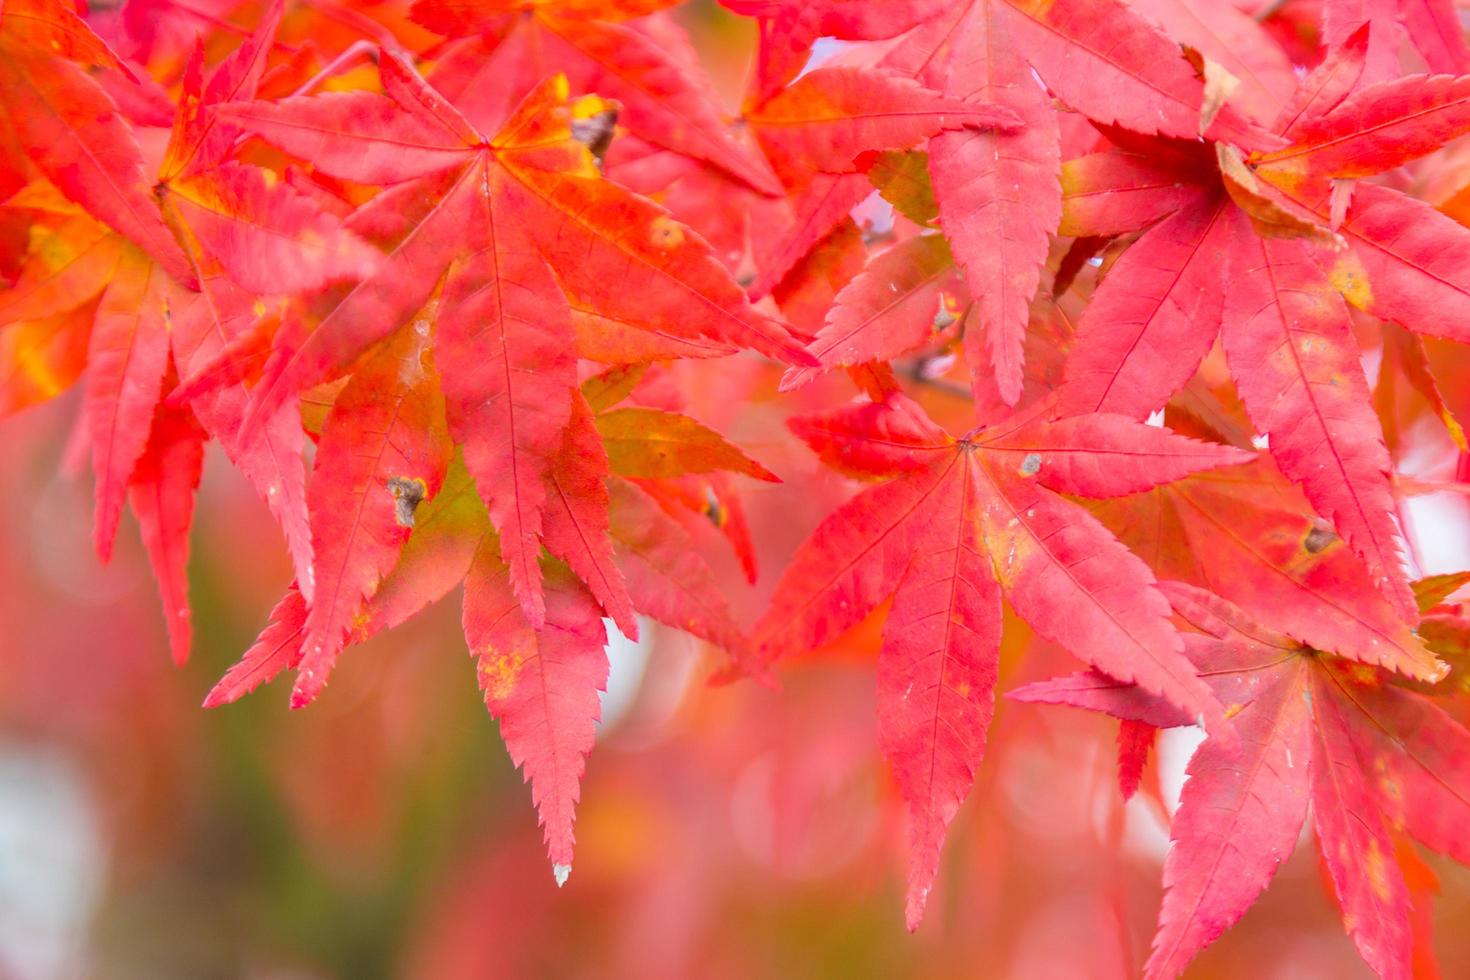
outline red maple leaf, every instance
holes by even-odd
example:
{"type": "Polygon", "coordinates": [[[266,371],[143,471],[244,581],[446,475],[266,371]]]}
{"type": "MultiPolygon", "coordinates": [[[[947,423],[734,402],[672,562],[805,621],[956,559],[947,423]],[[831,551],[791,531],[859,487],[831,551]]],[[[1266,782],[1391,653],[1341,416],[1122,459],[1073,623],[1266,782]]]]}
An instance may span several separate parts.
{"type": "MultiPolygon", "coordinates": [[[[1163,587],[1179,616],[1196,631],[1184,633],[1186,652],[1222,704],[1240,736],[1234,745],[1209,736],[1191,759],[1164,872],[1166,893],[1145,977],[1175,977],[1199,951],[1237,921],[1268,885],[1281,862],[1293,852],[1310,804],[1320,850],[1341,904],[1344,924],[1365,961],[1382,977],[1409,977],[1412,954],[1408,890],[1396,856],[1398,835],[1404,831],[1431,848],[1464,861],[1470,858],[1454,828],[1470,805],[1470,773],[1464,764],[1470,733],[1427,696],[1395,685],[1386,673],[1331,657],[1260,624],[1230,603],[1206,591],[1174,582],[1163,587]]],[[[1010,693],[1016,700],[1077,705],[1162,727],[1189,723],[1175,708],[1094,672],[1031,685],[1010,693]]]]}
{"type": "Polygon", "coordinates": [[[912,929],[921,918],[945,829],[970,788],[992,710],[1003,596],[1036,631],[1113,676],[1126,677],[1214,726],[1224,724],[1221,710],[1186,664],[1149,570],[1082,509],[1058,494],[1107,497],[1138,492],[1199,470],[1243,462],[1250,455],[1230,447],[1201,443],[1112,414],[1054,421],[1036,410],[955,441],[928,419],[916,404],[895,393],[886,402],[861,404],[829,415],[793,419],[792,428],[832,466],[848,474],[887,481],[865,490],[827,518],[797,551],[754,635],[765,662],[815,648],[859,622],[887,597],[894,596],[878,666],[880,736],[910,806],[912,855],[907,918],[912,929]]]}

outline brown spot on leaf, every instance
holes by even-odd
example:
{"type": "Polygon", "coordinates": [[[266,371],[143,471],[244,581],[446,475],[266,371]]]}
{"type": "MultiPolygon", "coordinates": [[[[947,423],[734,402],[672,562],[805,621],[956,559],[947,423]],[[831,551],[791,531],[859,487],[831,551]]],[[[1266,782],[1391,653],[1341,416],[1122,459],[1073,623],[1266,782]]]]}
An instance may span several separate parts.
{"type": "Polygon", "coordinates": [[[597,161],[600,170],[603,165],[604,159],[614,135],[618,112],[614,109],[607,109],[583,118],[574,119],[571,124],[571,134],[573,139],[587,147],[597,161]]]}
{"type": "Polygon", "coordinates": [[[705,489],[706,495],[704,515],[716,528],[723,528],[728,518],[728,512],[716,494],[712,486],[706,485],[705,489]]]}
{"type": "Polygon", "coordinates": [[[388,480],[387,487],[395,502],[395,519],[400,526],[412,528],[415,522],[415,512],[419,504],[423,502],[427,494],[427,487],[422,479],[396,476],[388,480]]]}
{"type": "Polygon", "coordinates": [[[939,298],[937,311],[933,320],[933,332],[941,332],[957,322],[954,299],[948,293],[942,293],[939,298]]]}
{"type": "Polygon", "coordinates": [[[1303,545],[1306,551],[1311,554],[1318,554],[1338,540],[1336,533],[1328,526],[1318,523],[1309,531],[1304,540],[1303,545]]]}

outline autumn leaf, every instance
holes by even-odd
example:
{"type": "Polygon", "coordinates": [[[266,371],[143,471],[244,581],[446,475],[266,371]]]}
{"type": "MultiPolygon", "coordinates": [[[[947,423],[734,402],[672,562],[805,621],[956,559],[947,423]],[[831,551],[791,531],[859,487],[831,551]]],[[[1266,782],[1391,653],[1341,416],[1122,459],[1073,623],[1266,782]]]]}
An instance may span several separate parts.
{"type": "MultiPolygon", "coordinates": [[[[1319,846],[1342,907],[1344,924],[1365,961],[1381,976],[1410,976],[1409,896],[1394,853],[1400,828],[1431,848],[1461,858],[1463,847],[1449,830],[1449,816],[1468,805],[1466,773],[1456,757],[1470,742],[1470,734],[1428,697],[1388,684],[1386,675],[1330,657],[1272,630],[1212,593],[1174,582],[1162,586],[1180,617],[1197,631],[1184,634],[1187,651],[1241,733],[1236,747],[1208,737],[1191,759],[1164,872],[1165,896],[1146,977],[1176,977],[1194,956],[1236,922],[1271,882],[1280,864],[1294,850],[1310,801],[1319,846]]],[[[1010,693],[1017,700],[1077,705],[1127,718],[1137,718],[1135,689],[1091,683],[1082,677],[1034,684],[1010,693]]]]}
{"type": "Polygon", "coordinates": [[[1017,31],[1023,31],[1016,8],[1000,0],[974,0],[958,19],[918,31],[887,59],[894,67],[916,73],[920,80],[963,100],[993,102],[1013,110],[1024,123],[1018,132],[952,132],[938,134],[930,143],[929,169],[937,199],[939,224],[952,244],[976,305],[974,326],[981,334],[967,337],[965,352],[973,378],[993,373],[1003,402],[1014,405],[1021,393],[1023,337],[1031,298],[1037,291],[1051,233],[1059,217],[1061,190],[1057,180],[1060,151],[1060,133],[1042,88],[1037,84],[1017,31]],[[997,239],[1005,242],[1003,249],[991,247],[997,239]]]}
{"type": "Polygon", "coordinates": [[[367,599],[394,566],[413,526],[418,505],[440,492],[452,451],[437,374],[429,355],[431,322],[424,320],[401,330],[367,362],[334,403],[319,444],[308,497],[312,524],[314,596],[304,625],[299,675],[292,697],[293,707],[302,707],[319,695],[367,599]]]}
{"type": "Polygon", "coordinates": [[[755,311],[702,243],[650,203],[632,196],[604,180],[573,130],[574,120],[603,109],[596,99],[565,108],[566,82],[556,79],[532,95],[494,141],[484,141],[451,105],[422,82],[409,64],[384,55],[385,88],[403,103],[358,93],[237,106],[224,114],[335,173],[372,182],[418,177],[421,199],[434,202],[396,233],[397,243],[382,271],[353,290],[260,388],[245,424],[268,416],[296,392],[342,371],[386,330],[407,320],[435,288],[424,267],[444,275],[443,372],[451,429],[466,446],[466,461],[486,498],[527,615],[534,625],[543,621],[538,555],[545,508],[544,479],[570,418],[576,334],[611,331],[616,338],[648,331],[647,343],[635,342],[634,360],[646,358],[659,335],[705,336],[722,343],[749,343],[777,355],[806,359],[781,328],[755,311]],[[640,241],[622,231],[625,221],[639,221],[646,232],[640,241]]]}
{"type": "Polygon", "coordinates": [[[682,31],[666,18],[635,19],[672,3],[610,4],[554,2],[533,4],[527,17],[504,18],[517,7],[422,0],[413,7],[416,20],[440,33],[465,40],[451,49],[433,71],[431,81],[478,127],[491,132],[505,122],[517,103],[551,74],[565,74],[573,93],[598,94],[620,104],[617,120],[641,137],[722,170],[766,195],[780,194],[780,184],[761,155],[736,137],[720,108],[716,94],[693,65],[694,58],[682,31]]]}
{"type": "MultiPolygon", "coordinates": [[[[1254,153],[1247,168],[1221,172],[1226,198],[1204,181],[1193,201],[1149,229],[1125,252],[1088,306],[1060,402],[1066,412],[1115,409],[1138,417],[1160,405],[1189,378],[1219,332],[1254,425],[1269,438],[1272,456],[1363,559],[1406,622],[1415,616],[1392,506],[1388,458],[1362,373],[1346,307],[1333,293],[1339,290],[1351,303],[1424,331],[1455,330],[1442,315],[1464,298],[1447,263],[1470,239],[1455,223],[1426,217],[1404,233],[1415,205],[1386,188],[1359,186],[1340,221],[1334,220],[1327,179],[1369,174],[1428,151],[1456,132],[1454,86],[1435,82],[1411,90],[1392,82],[1349,94],[1339,79],[1354,76],[1352,51],[1303,80],[1296,105],[1276,124],[1293,142],[1288,149],[1254,153]],[[1351,248],[1334,250],[1277,238],[1264,222],[1279,219],[1281,234],[1301,237],[1312,221],[1337,227],[1351,248]],[[1354,162],[1346,167],[1335,149],[1340,143],[1354,162]],[[1402,121],[1423,114],[1422,128],[1402,121]],[[1423,309],[1432,294],[1436,311],[1423,309]]],[[[1153,206],[1163,209],[1179,191],[1156,178],[1137,181],[1138,169],[1121,159],[1074,170],[1078,233],[1117,233],[1107,225],[1120,202],[1162,195],[1153,206]],[[1116,188],[1121,201],[1098,207],[1116,188]]]]}
{"type": "Polygon", "coordinates": [[[839,430],[841,443],[872,444],[859,455],[843,451],[842,464],[893,478],[861,493],[828,517],[797,551],[754,635],[766,662],[814,648],[862,620],[886,597],[893,595],[879,667],[879,730],[910,807],[911,863],[907,920],[917,927],[937,865],[939,844],[978,766],[992,706],[1002,594],[1034,629],[1115,677],[1126,678],[1215,727],[1225,724],[1221,709],[1187,665],[1147,568],[1063,493],[1107,497],[1143,490],[1199,470],[1245,461],[1249,455],[1225,446],[1203,444],[1112,415],[1053,421],[1036,412],[955,441],[897,394],[882,408],[859,405],[828,420],[800,421],[794,429],[826,457],[839,430]],[[892,435],[909,432],[900,449],[892,435]]]}

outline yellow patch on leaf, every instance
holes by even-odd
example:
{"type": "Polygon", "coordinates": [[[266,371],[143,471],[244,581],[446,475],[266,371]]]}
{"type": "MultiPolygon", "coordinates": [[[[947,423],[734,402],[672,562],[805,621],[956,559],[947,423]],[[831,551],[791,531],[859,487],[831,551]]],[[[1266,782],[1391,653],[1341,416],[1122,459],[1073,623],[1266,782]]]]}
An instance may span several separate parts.
{"type": "Polygon", "coordinates": [[[501,652],[489,648],[481,655],[479,664],[480,686],[488,698],[498,701],[508,698],[514,690],[520,673],[529,657],[529,651],[518,645],[507,651],[501,652]]]}
{"type": "Polygon", "coordinates": [[[1333,285],[1349,303],[1365,311],[1370,310],[1373,304],[1373,293],[1366,273],[1361,264],[1351,252],[1345,252],[1338,255],[1329,273],[1329,277],[1333,285]]]}

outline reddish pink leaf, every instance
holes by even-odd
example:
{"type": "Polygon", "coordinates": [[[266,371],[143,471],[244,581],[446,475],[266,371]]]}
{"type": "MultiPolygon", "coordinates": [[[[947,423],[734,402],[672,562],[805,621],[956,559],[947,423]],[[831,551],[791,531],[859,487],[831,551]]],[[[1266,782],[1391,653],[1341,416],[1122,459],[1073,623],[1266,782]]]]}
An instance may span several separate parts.
{"type": "Polygon", "coordinates": [[[1443,676],[1444,670],[1387,600],[1371,586],[1366,569],[1342,540],[1314,516],[1299,492],[1272,469],[1266,460],[1223,473],[1199,474],[1143,495],[1093,507],[1125,542],[1147,556],[1160,574],[1212,588],[1299,641],[1369,664],[1388,663],[1407,676],[1432,680],[1443,676]]]}
{"type": "MultiPolygon", "coordinates": [[[[869,361],[893,359],[929,341],[937,331],[954,322],[969,304],[969,295],[963,291],[948,244],[943,236],[930,234],[913,237],[872,258],[864,270],[837,294],[823,327],[808,349],[825,368],[855,365],[869,361]]],[[[818,370],[797,368],[789,370],[781,385],[788,390],[811,381],[818,370]]]]}
{"type": "Polygon", "coordinates": [[[1356,89],[1364,71],[1368,45],[1368,28],[1363,26],[1349,34],[1342,43],[1333,45],[1323,60],[1300,84],[1277,118],[1274,127],[1282,136],[1294,139],[1298,130],[1330,112],[1356,89]]]}
{"type": "Polygon", "coordinates": [[[1245,222],[1239,222],[1232,253],[1222,341],[1242,398],[1256,426],[1270,437],[1270,450],[1285,474],[1301,486],[1316,510],[1333,522],[1408,623],[1417,617],[1393,519],[1394,503],[1389,477],[1392,467],[1369,396],[1346,307],[1312,260],[1311,247],[1300,241],[1259,238],[1245,222]]]}
{"type": "Polygon", "coordinates": [[[271,613],[269,623],[255,643],[209,692],[203,704],[207,709],[236,701],[299,663],[307,613],[307,604],[293,583],[271,613]]]}
{"type": "Polygon", "coordinates": [[[223,164],[211,169],[206,177],[177,179],[168,185],[166,200],[169,208],[180,216],[210,255],[219,261],[231,278],[247,292],[284,294],[315,290],[328,283],[365,277],[376,268],[378,253],[342,228],[336,219],[320,211],[312,201],[258,169],[234,164],[223,164]]]}
{"type": "Polygon", "coordinates": [[[571,415],[561,448],[548,471],[544,535],[547,550],[564,561],[585,584],[625,637],[636,640],[639,634],[633,603],[622,574],[614,561],[609,529],[608,459],[587,403],[579,394],[573,399],[571,415]]]}
{"type": "Polygon", "coordinates": [[[1082,509],[1045,491],[1026,471],[1024,460],[1019,471],[987,459],[982,468],[982,491],[977,518],[1001,584],[1013,608],[1040,634],[1118,680],[1132,680],[1144,689],[1204,718],[1212,729],[1223,723],[1220,709],[1182,655],[1179,639],[1168,623],[1167,603],[1154,587],[1154,577],[1145,565],[1082,509]]]}
{"type": "Polygon", "coordinates": [[[1024,124],[1018,132],[955,131],[938,134],[931,142],[929,167],[939,207],[939,224],[952,244],[976,304],[970,329],[978,328],[982,336],[969,336],[964,349],[973,376],[993,374],[1003,402],[1014,405],[1021,392],[1023,347],[1029,308],[1061,209],[1061,190],[1058,183],[1059,137],[1055,116],[1016,41],[1013,23],[1019,17],[1007,3],[981,1],[972,4],[953,37],[945,39],[955,53],[944,64],[932,63],[922,80],[952,97],[1004,106],[1016,112],[1024,124]]]}
{"type": "Polygon", "coordinates": [[[1170,831],[1174,842],[1164,866],[1165,895],[1146,973],[1147,977],[1177,977],[1196,954],[1234,924],[1272,880],[1280,864],[1293,852],[1307,811],[1312,745],[1312,711],[1304,658],[1287,655],[1279,648],[1260,646],[1246,653],[1231,649],[1199,648],[1196,660],[1240,732],[1240,749],[1230,750],[1209,739],[1191,758],[1180,804],[1170,831]]]}
{"type": "Polygon", "coordinates": [[[884,627],[884,640],[877,667],[879,739],[906,801],[909,817],[910,859],[906,918],[910,931],[918,927],[938,865],[940,851],[948,826],[971,787],[985,748],[985,737],[992,715],[1001,628],[1001,596],[987,554],[981,549],[968,515],[979,492],[974,471],[968,465],[950,466],[946,477],[915,518],[927,526],[898,588],[884,627]]]}
{"type": "Polygon", "coordinates": [[[321,692],[367,600],[396,562],[413,525],[417,505],[440,491],[451,451],[437,375],[427,356],[429,325],[425,320],[422,329],[404,328],[363,364],[336,400],[323,428],[308,495],[313,543],[314,596],[306,622],[298,679],[292,693],[292,707],[304,707],[321,692]]]}
{"type": "Polygon", "coordinates": [[[510,569],[511,580],[534,629],[544,622],[539,556],[547,493],[546,482],[571,417],[576,372],[571,326],[550,271],[526,241],[503,231],[489,200],[484,201],[488,217],[482,232],[488,237],[446,286],[435,352],[436,362],[442,366],[452,434],[465,448],[465,461],[489,507],[491,522],[502,535],[502,554],[510,569]]]}
{"type": "Polygon", "coordinates": [[[1465,342],[1470,339],[1470,265],[1470,230],[1427,205],[1388,188],[1360,182],[1340,230],[1353,248],[1323,259],[1333,283],[1353,305],[1413,330],[1465,342]]]}
{"type": "Polygon", "coordinates": [[[174,663],[182,665],[188,659],[192,635],[192,624],[188,598],[187,564],[195,494],[203,467],[204,433],[190,412],[160,406],[155,415],[148,443],[133,472],[129,486],[129,498],[161,595],[174,663]]]}
{"type": "Polygon", "coordinates": [[[465,588],[464,631],[471,653],[477,662],[477,676],[490,714],[500,721],[501,736],[513,761],[529,782],[558,885],[564,882],[572,866],[574,812],[600,712],[599,692],[606,688],[608,668],[601,612],[591,594],[562,568],[548,567],[545,629],[535,630],[524,617],[492,538],[485,539],[470,569],[465,588]]]}
{"type": "Polygon", "coordinates": [[[1229,98],[1259,122],[1270,122],[1284,100],[1295,91],[1296,81],[1291,62],[1281,47],[1254,18],[1231,3],[1218,4],[1191,0],[1129,0],[1129,6],[1163,28],[1170,37],[1194,49],[1227,70],[1240,83],[1229,98]]]}
{"type": "Polygon", "coordinates": [[[760,236],[756,244],[758,265],[762,271],[749,288],[750,297],[757,299],[766,296],[797,268],[804,258],[846,220],[853,209],[872,193],[872,184],[863,173],[817,173],[795,194],[790,203],[790,223],[779,233],[760,236]]]}
{"type": "Polygon", "coordinates": [[[858,623],[897,587],[914,551],[922,504],[942,486],[954,462],[941,459],[907,477],[865,491],[829,515],[812,533],[794,555],[775,588],[771,604],[755,627],[754,636],[766,661],[821,646],[858,623]]]}
{"type": "Polygon", "coordinates": [[[1091,669],[1069,675],[1028,684],[1007,692],[1008,699],[1020,702],[1070,706],[1105,713],[1121,720],[1155,728],[1181,727],[1193,724],[1194,720],[1178,708],[1130,683],[1119,681],[1095,669],[1091,669]]]}
{"type": "MultiPolygon", "coordinates": [[[[305,438],[298,411],[292,406],[282,406],[249,443],[240,439],[242,421],[251,397],[242,383],[237,382],[190,399],[196,417],[263,498],[283,530],[298,584],[308,602],[313,596],[311,534],[308,524],[303,453],[305,438]]],[[[225,350],[234,338],[247,331],[254,316],[254,300],[227,279],[205,277],[201,291],[174,321],[172,342],[175,360],[185,373],[197,369],[225,350]]]]}
{"type": "Polygon", "coordinates": [[[1259,172],[1272,181],[1290,188],[1311,177],[1351,178],[1368,176],[1388,170],[1431,152],[1470,129],[1470,77],[1411,75],[1364,88],[1349,96],[1328,113],[1300,122],[1293,134],[1293,147],[1259,155],[1253,159],[1259,172]]]}
{"type": "Polygon", "coordinates": [[[811,71],[746,116],[776,170],[788,185],[800,186],[804,175],[813,172],[837,173],[851,171],[858,156],[864,151],[888,148],[905,148],[943,129],[1018,129],[1022,118],[1006,107],[945,97],[910,80],[869,70],[829,66],[811,71]]]}
{"type": "Polygon", "coordinates": [[[1187,381],[1213,342],[1219,325],[1225,289],[1222,267],[1229,249],[1231,205],[1218,196],[1201,196],[1149,230],[1113,265],[1081,319],[1077,346],[1066,367],[1066,384],[1058,396],[1059,411],[1069,414],[1094,411],[1118,413],[1140,418],[1159,407],[1187,381]]]}
{"type": "Polygon", "coordinates": [[[221,119],[258,135],[295,156],[309,160],[327,173],[368,183],[390,184],[460,166],[469,147],[457,134],[408,113],[390,99],[368,92],[346,92],[307,97],[295,97],[276,102],[245,102],[221,106],[216,112],[221,119]]]}
{"type": "Polygon", "coordinates": [[[96,549],[105,561],[110,555],[129,479],[146,446],[169,355],[168,318],[183,291],[161,269],[136,250],[126,249],[99,305],[89,345],[85,410],[92,446],[92,466],[97,482],[95,536],[96,549]]]}
{"type": "Polygon", "coordinates": [[[1012,467],[1021,471],[1034,468],[1038,481],[1053,491],[1098,499],[1141,492],[1208,469],[1249,462],[1254,454],[1227,446],[1201,442],[1115,414],[1090,414],[1057,420],[1035,419],[1006,432],[1006,426],[998,426],[996,434],[984,433],[977,442],[998,459],[1008,459],[1012,467]]]}
{"type": "Polygon", "coordinates": [[[1354,720],[1341,700],[1340,683],[1324,670],[1313,675],[1311,692],[1316,723],[1315,756],[1311,766],[1313,814],[1322,855],[1341,905],[1345,930],[1350,933],[1364,961],[1385,980],[1410,977],[1411,947],[1408,892],[1394,855],[1394,843],[1373,799],[1369,774],[1355,749],[1353,736],[1354,720]]]}
{"type": "Polygon", "coordinates": [[[1062,205],[1059,234],[1076,237],[1097,236],[1118,236],[1142,230],[1191,205],[1196,206],[1202,192],[1196,174],[1198,160],[1169,153],[1160,147],[1158,153],[1144,154],[1108,149],[1066,161],[1061,169],[1062,205]]]}
{"type": "Polygon", "coordinates": [[[866,402],[832,412],[791,418],[788,422],[790,429],[816,452],[828,466],[859,479],[882,478],[925,468],[933,463],[936,454],[950,450],[952,440],[923,411],[919,405],[901,394],[894,394],[885,403],[866,402]]]}
{"type": "Polygon", "coordinates": [[[1096,121],[1137,131],[1191,140],[1200,135],[1204,87],[1177,44],[1121,0],[1013,0],[1026,16],[1014,18],[1014,37],[1049,88],[1064,101],[1096,121]]]}

